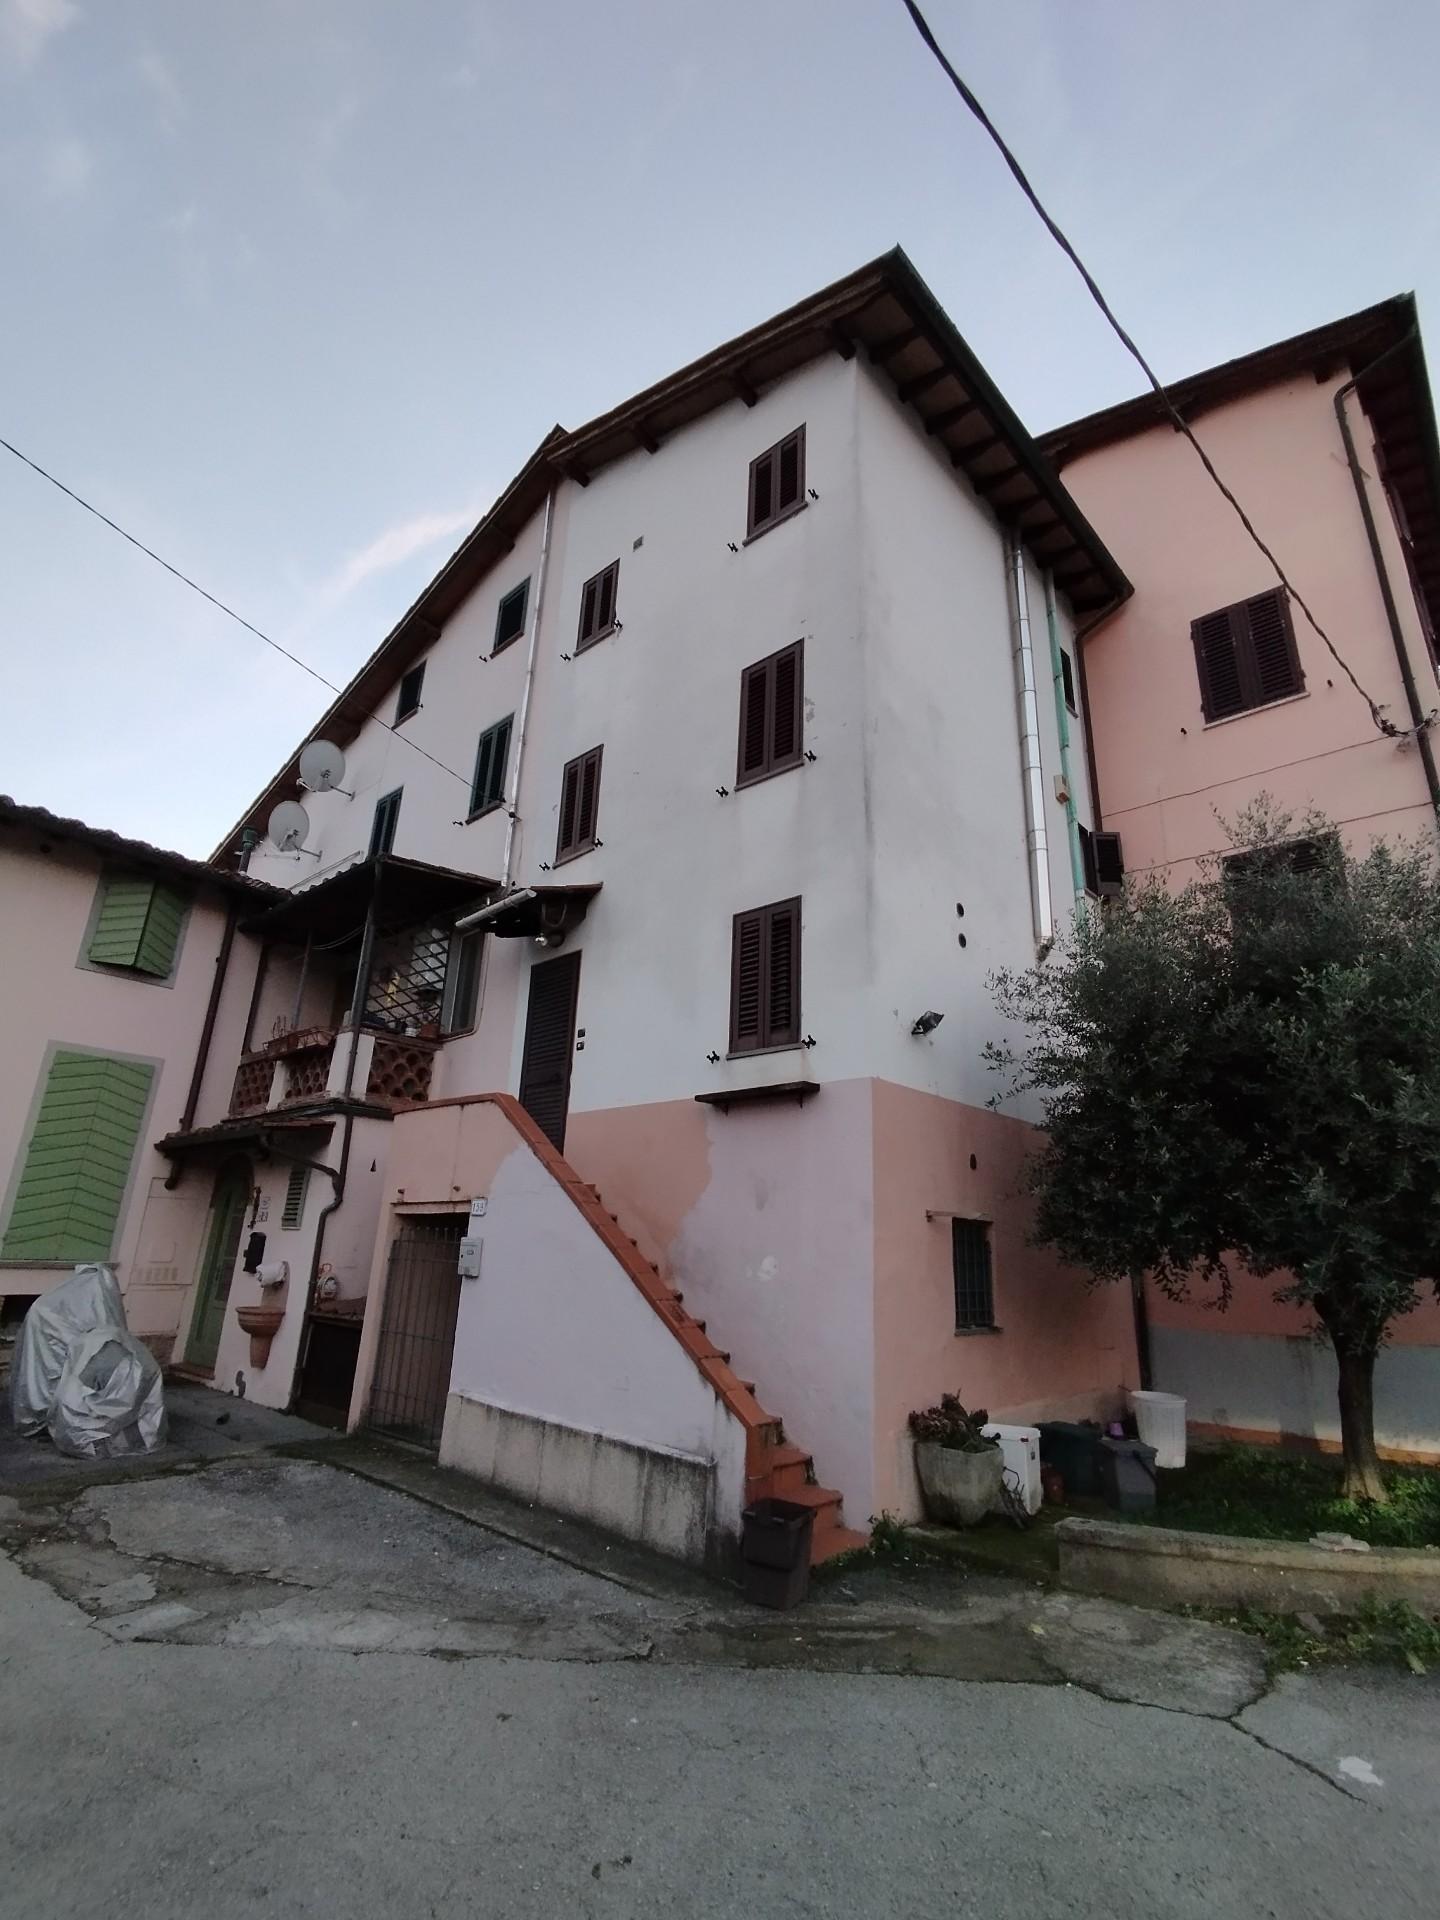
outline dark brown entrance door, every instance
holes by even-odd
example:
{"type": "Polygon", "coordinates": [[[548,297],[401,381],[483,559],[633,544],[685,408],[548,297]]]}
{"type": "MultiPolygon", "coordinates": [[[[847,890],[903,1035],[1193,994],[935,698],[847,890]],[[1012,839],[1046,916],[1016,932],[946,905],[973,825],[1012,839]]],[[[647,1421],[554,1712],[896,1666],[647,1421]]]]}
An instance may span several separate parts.
{"type": "Polygon", "coordinates": [[[581,955],[578,951],[533,966],[530,977],[527,1019],[519,1092],[519,1100],[561,1153],[564,1147],[575,1033],[575,1018],[581,955]]]}

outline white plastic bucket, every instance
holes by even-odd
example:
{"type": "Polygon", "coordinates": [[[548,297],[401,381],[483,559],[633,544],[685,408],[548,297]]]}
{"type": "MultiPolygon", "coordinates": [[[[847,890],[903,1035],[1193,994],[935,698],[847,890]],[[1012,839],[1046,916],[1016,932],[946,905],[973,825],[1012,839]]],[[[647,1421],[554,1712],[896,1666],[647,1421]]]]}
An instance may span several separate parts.
{"type": "Polygon", "coordinates": [[[1004,1481],[1009,1490],[1019,1498],[1028,1513],[1039,1511],[1042,1499],[1038,1427],[991,1423],[982,1428],[983,1433],[999,1439],[1004,1466],[1004,1481]]]}
{"type": "Polygon", "coordinates": [[[1186,1402],[1182,1396],[1152,1390],[1131,1390],[1130,1397],[1140,1440],[1155,1449],[1157,1469],[1182,1469],[1186,1461],[1186,1402]]]}

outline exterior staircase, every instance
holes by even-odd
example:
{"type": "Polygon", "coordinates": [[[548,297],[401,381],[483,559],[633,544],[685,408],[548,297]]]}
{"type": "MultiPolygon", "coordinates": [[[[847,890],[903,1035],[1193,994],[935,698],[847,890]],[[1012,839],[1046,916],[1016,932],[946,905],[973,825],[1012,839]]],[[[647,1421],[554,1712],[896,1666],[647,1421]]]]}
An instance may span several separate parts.
{"type": "Polygon", "coordinates": [[[663,1275],[658,1264],[646,1258],[594,1186],[586,1183],[582,1189],[606,1223],[598,1228],[627,1265],[655,1308],[747,1429],[745,1504],[771,1496],[814,1510],[811,1566],[849,1550],[868,1545],[868,1535],[845,1525],[840,1492],[818,1484],[812,1454],[787,1439],[781,1419],[760,1406],[754,1382],[742,1380],[731,1366],[731,1356],[711,1339],[705,1321],[690,1314],[683,1305],[683,1295],[663,1275]]]}

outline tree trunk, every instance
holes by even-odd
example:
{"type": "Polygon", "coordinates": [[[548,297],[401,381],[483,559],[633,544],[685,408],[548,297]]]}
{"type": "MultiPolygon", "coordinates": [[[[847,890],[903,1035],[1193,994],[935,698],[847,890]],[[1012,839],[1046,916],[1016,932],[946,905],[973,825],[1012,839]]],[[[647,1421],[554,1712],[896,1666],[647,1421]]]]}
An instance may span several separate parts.
{"type": "Polygon", "coordinates": [[[1375,1447],[1373,1405],[1373,1378],[1377,1347],[1331,1331],[1339,1369],[1338,1389],[1344,1464],[1342,1492],[1344,1498],[1382,1503],[1389,1501],[1375,1447]]]}

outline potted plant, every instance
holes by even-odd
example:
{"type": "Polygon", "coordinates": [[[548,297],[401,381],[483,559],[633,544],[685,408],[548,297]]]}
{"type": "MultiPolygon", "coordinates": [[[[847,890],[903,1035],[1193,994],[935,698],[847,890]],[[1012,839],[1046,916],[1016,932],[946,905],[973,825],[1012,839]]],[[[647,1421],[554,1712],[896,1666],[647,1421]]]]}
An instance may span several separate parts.
{"type": "Polygon", "coordinates": [[[989,1418],[985,1411],[968,1412],[955,1394],[944,1394],[937,1405],[910,1413],[909,1426],[915,1438],[915,1460],[927,1517],[944,1524],[967,1526],[976,1524],[996,1504],[1003,1481],[1003,1459],[998,1440],[981,1431],[989,1418]]]}

